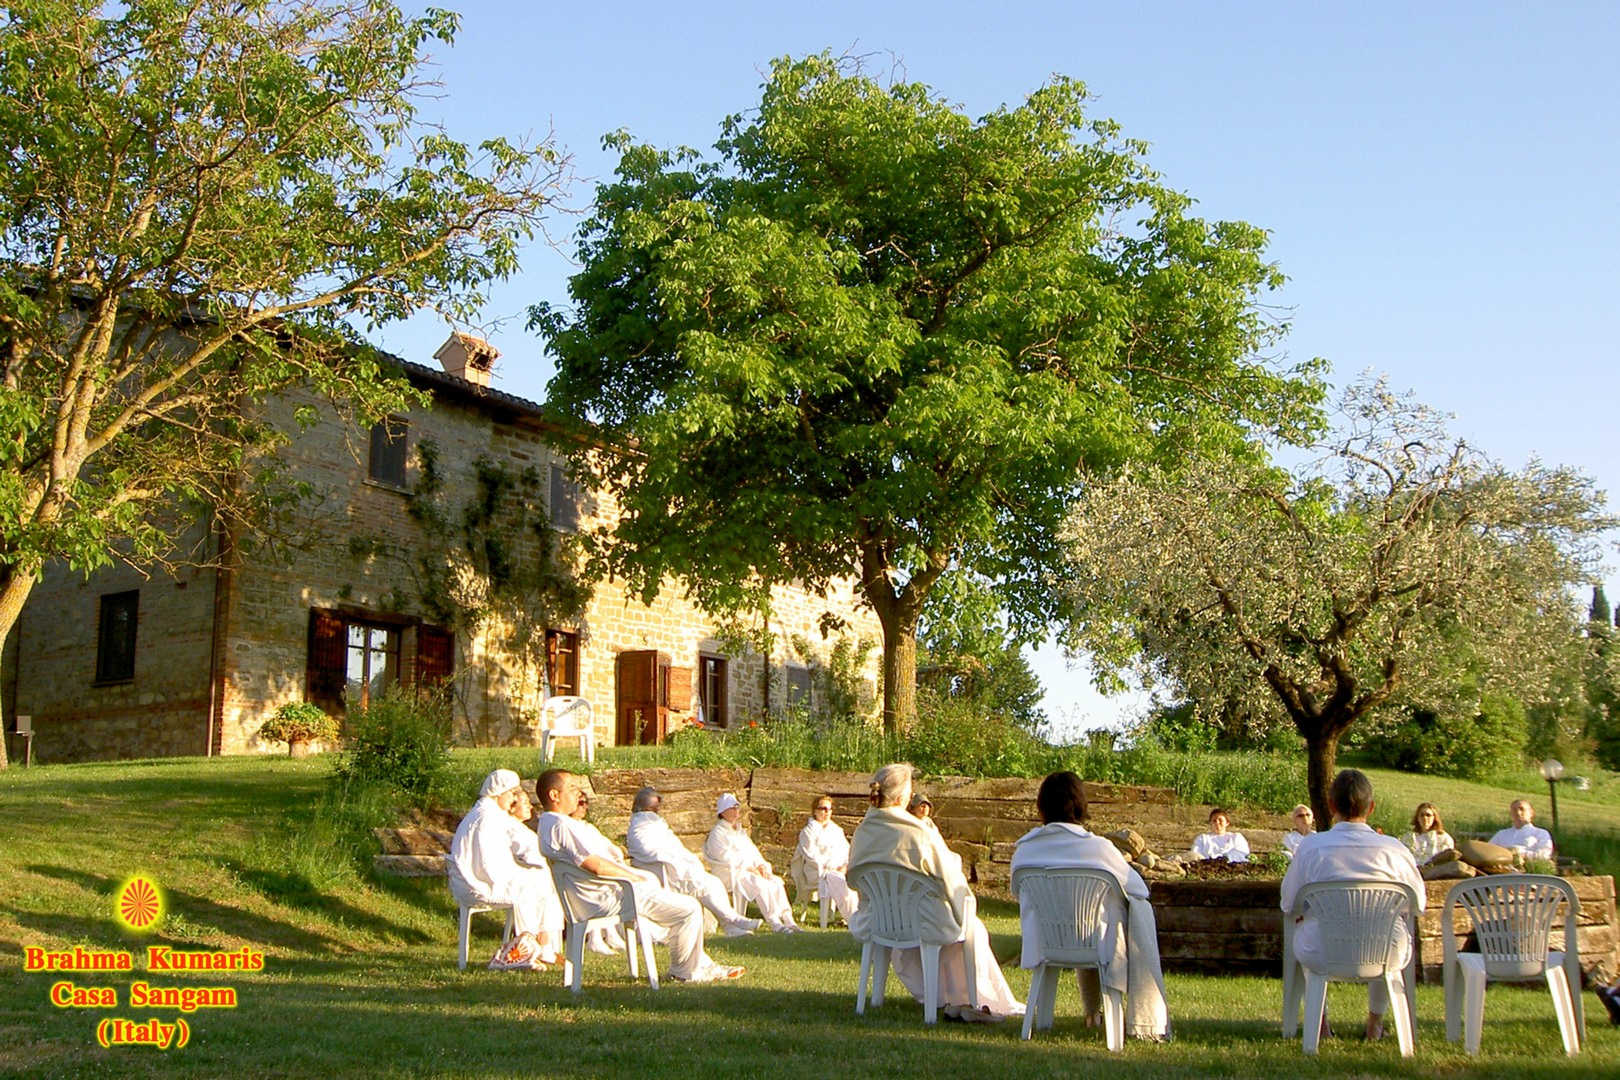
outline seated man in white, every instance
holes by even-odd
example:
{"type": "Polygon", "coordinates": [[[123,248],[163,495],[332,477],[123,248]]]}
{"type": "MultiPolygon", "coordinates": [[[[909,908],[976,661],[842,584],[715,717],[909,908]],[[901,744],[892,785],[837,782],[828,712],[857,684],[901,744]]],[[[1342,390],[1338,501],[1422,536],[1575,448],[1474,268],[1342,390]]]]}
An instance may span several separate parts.
{"type": "Polygon", "coordinates": [[[1314,811],[1306,804],[1296,804],[1291,813],[1292,828],[1282,836],[1282,849],[1285,856],[1291,859],[1296,852],[1300,842],[1315,832],[1314,811]]]}
{"type": "Polygon", "coordinates": [[[1243,863],[1249,861],[1250,851],[1248,842],[1242,834],[1230,830],[1230,817],[1224,809],[1214,808],[1209,815],[1210,831],[1195,838],[1191,848],[1193,855],[1200,859],[1223,859],[1232,863],[1243,863]]]}
{"type": "Polygon", "coordinates": [[[1525,858],[1554,859],[1554,849],[1552,837],[1548,831],[1533,824],[1534,810],[1528,800],[1520,798],[1513,801],[1510,806],[1511,827],[1500,830],[1492,836],[1490,843],[1513,849],[1525,858]]]}
{"type": "MultiPolygon", "coordinates": [[[[943,938],[947,930],[957,933],[957,943],[945,946],[940,952],[939,995],[947,1015],[976,1020],[1021,1016],[1025,1007],[1013,995],[993,953],[985,926],[979,918],[965,919],[967,898],[972,894],[958,858],[945,847],[940,835],[906,810],[912,787],[912,766],[896,762],[877,771],[871,784],[871,807],[855,830],[850,856],[850,867],[868,863],[887,863],[933,877],[941,883],[950,908],[951,925],[935,927],[943,938]],[[970,934],[974,936],[976,990],[982,1012],[974,1013],[969,1007],[964,950],[960,943],[970,934]]],[[[924,989],[920,949],[893,949],[890,964],[912,995],[921,1001],[924,989]]],[[[863,903],[849,921],[851,934],[859,941],[867,940],[868,907],[863,903]]]]}
{"type": "Polygon", "coordinates": [[[535,833],[525,824],[532,810],[517,773],[498,768],[483,783],[479,799],[458,826],[451,843],[447,864],[450,889],[460,905],[483,904],[511,906],[514,936],[491,961],[491,969],[541,969],[557,961],[564,916],[535,833]]]}
{"type": "MultiPolygon", "coordinates": [[[[1399,839],[1377,833],[1366,822],[1374,806],[1371,781],[1359,770],[1345,769],[1334,778],[1328,795],[1336,822],[1331,829],[1302,839],[1281,885],[1280,907],[1285,914],[1291,912],[1301,888],[1318,882],[1337,881],[1349,882],[1384,881],[1408,884],[1415,890],[1419,913],[1426,903],[1425,886],[1410,850],[1399,839]]],[[[1321,956],[1320,932],[1314,918],[1307,914],[1300,921],[1293,936],[1296,957],[1309,970],[1321,956]]],[[[1366,1033],[1369,1040],[1383,1036],[1382,1017],[1388,1006],[1387,993],[1381,981],[1370,982],[1366,1033]]],[[[1398,966],[1408,963],[1413,945],[1407,921],[1399,918],[1391,925],[1391,940],[1398,966]]],[[[1328,1022],[1324,1012],[1323,1025],[1325,1034],[1328,1022]]]]}
{"type": "MultiPolygon", "coordinates": [[[[599,878],[632,881],[638,919],[646,919],[667,933],[671,977],[683,981],[705,982],[740,977],[744,969],[723,967],[706,955],[702,943],[702,909],[697,900],[661,887],[652,875],[632,868],[621,859],[619,850],[592,823],[572,817],[580,791],[578,778],[565,770],[551,769],[541,774],[536,788],[544,810],[538,828],[541,849],[547,858],[564,860],[599,878]]],[[[604,881],[583,883],[575,899],[589,917],[617,912],[620,890],[604,881]]]]}
{"type": "Polygon", "coordinates": [[[662,797],[653,787],[642,787],[634,797],[626,844],[630,859],[637,863],[656,863],[663,866],[667,888],[694,897],[711,912],[728,937],[749,934],[760,925],[758,920],[742,916],[732,907],[724,883],[705,869],[702,859],[683,844],[660,813],[662,797]]]}
{"type": "Polygon", "coordinates": [[[745,903],[750,901],[757,904],[765,921],[773,931],[781,933],[798,933],[784,884],[740,824],[740,805],[735,796],[728,792],[719,797],[716,810],[718,819],[705,840],[703,856],[717,871],[732,876],[745,903]]]}
{"type": "MultiPolygon", "coordinates": [[[[1013,873],[1026,868],[1088,868],[1106,871],[1118,881],[1126,897],[1126,910],[1109,912],[1111,923],[1102,953],[1115,959],[1101,971],[1086,969],[1078,972],[1087,1026],[1101,1024],[1102,984],[1126,993],[1125,1034],[1143,1039],[1160,1040],[1168,1038],[1170,1032],[1156,932],[1156,922],[1145,880],[1130,866],[1112,842],[1089,832],[1081,823],[1088,814],[1081,777],[1067,770],[1046,776],[1037,792],[1037,809],[1044,824],[1020,837],[1010,866],[1013,873]]],[[[1033,969],[1040,965],[1038,914],[1021,906],[1022,968],[1033,969]]]]}
{"type": "Polygon", "coordinates": [[[842,828],[832,820],[833,803],[830,796],[824,795],[815,799],[810,819],[801,831],[789,869],[800,897],[808,897],[811,891],[817,891],[836,907],[847,923],[858,906],[858,897],[848,886],[845,875],[847,869],[850,847],[842,828]]]}

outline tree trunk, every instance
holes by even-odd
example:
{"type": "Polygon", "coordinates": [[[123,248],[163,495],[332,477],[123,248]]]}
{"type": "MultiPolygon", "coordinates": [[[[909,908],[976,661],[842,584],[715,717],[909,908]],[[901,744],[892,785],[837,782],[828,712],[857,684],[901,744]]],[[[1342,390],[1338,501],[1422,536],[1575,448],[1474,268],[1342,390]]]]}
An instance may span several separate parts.
{"type": "MultiPolygon", "coordinates": [[[[0,579],[0,629],[0,687],[4,687],[6,675],[4,668],[5,645],[18,622],[23,606],[37,579],[34,575],[12,571],[0,579]]],[[[15,716],[7,715],[0,707],[0,769],[8,768],[7,735],[15,726],[15,716]]]]}
{"type": "Polygon", "coordinates": [[[916,683],[917,644],[916,640],[917,616],[912,605],[897,600],[889,604],[874,604],[883,632],[883,720],[885,733],[896,734],[908,730],[915,722],[917,714],[916,683]]]}
{"type": "Polygon", "coordinates": [[[1319,831],[1324,830],[1331,826],[1334,817],[1327,797],[1336,768],[1338,733],[1329,734],[1327,727],[1322,727],[1307,737],[1308,773],[1308,789],[1310,801],[1319,831]]]}

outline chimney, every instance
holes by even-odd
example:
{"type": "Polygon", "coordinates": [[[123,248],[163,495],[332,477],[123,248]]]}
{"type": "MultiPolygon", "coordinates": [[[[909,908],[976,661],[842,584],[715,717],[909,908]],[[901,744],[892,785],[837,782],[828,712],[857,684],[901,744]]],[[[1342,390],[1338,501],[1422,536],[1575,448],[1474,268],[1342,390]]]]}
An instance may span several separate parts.
{"type": "Polygon", "coordinates": [[[476,385],[486,387],[490,385],[494,361],[501,355],[495,348],[481,338],[457,331],[452,334],[433,356],[440,362],[447,374],[464,379],[476,385]]]}

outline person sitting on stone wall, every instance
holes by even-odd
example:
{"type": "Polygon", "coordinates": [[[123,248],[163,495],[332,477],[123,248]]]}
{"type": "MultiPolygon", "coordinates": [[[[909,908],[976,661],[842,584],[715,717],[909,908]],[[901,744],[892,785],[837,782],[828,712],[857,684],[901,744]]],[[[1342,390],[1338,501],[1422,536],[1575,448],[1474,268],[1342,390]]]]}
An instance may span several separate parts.
{"type": "Polygon", "coordinates": [[[447,862],[449,886],[458,903],[506,906],[511,908],[514,935],[491,960],[490,967],[497,970],[541,970],[557,961],[564,916],[535,833],[525,824],[533,811],[516,772],[498,768],[485,779],[477,802],[456,828],[447,862]]]}
{"type": "Polygon", "coordinates": [[[832,820],[833,801],[831,795],[822,795],[814,801],[810,819],[801,831],[790,866],[790,872],[801,900],[815,890],[839,911],[847,922],[858,906],[858,897],[849,887],[845,877],[850,849],[848,840],[840,826],[832,820]]]}
{"type": "Polygon", "coordinates": [[[725,967],[714,962],[703,950],[702,908],[697,900],[662,887],[652,874],[632,868],[622,860],[620,851],[590,822],[573,817],[580,791],[578,777],[563,769],[548,769],[536,783],[543,810],[538,829],[541,848],[547,858],[560,859],[587,872],[593,878],[570,888],[570,896],[586,918],[617,913],[622,891],[610,883],[615,880],[632,882],[637,919],[645,919],[661,931],[670,950],[670,977],[680,981],[705,982],[737,978],[745,972],[741,967],[725,967]]]}
{"type": "Polygon", "coordinates": [[[1230,817],[1224,809],[1218,807],[1211,810],[1208,819],[1210,831],[1195,837],[1191,849],[1194,856],[1203,860],[1223,859],[1231,863],[1245,863],[1249,861],[1250,849],[1246,838],[1240,833],[1230,830],[1230,817]]]}
{"type": "Polygon", "coordinates": [[[1436,807],[1432,802],[1422,802],[1415,808],[1407,844],[1421,870],[1449,851],[1453,853],[1447,858],[1455,858],[1456,844],[1446,830],[1436,807]]]}
{"type": "Polygon", "coordinates": [[[745,903],[752,902],[758,906],[768,926],[777,933],[797,933],[800,928],[796,925],[785,886],[740,823],[740,803],[731,792],[719,796],[716,809],[717,819],[704,844],[703,858],[720,874],[731,877],[745,903]]]}
{"type": "Polygon", "coordinates": [[[1533,807],[1527,799],[1519,798],[1510,803],[1511,826],[1498,831],[1491,839],[1491,843],[1512,849],[1524,859],[1536,858],[1550,860],[1554,858],[1554,846],[1551,833],[1533,824],[1534,812],[1533,807]]]}
{"type": "MultiPolygon", "coordinates": [[[[971,890],[955,854],[947,849],[937,830],[928,828],[906,809],[912,793],[912,766],[897,762],[880,768],[871,781],[871,806],[854,832],[849,861],[852,871],[867,863],[897,866],[934,878],[940,883],[949,909],[925,912],[924,930],[934,937],[948,940],[950,932],[957,934],[955,942],[942,946],[939,959],[939,998],[946,1016],[970,1021],[988,1021],[1023,1015],[1024,1006],[1015,998],[994,955],[983,920],[965,915],[971,890]],[[981,1010],[970,1008],[963,943],[971,934],[974,940],[975,987],[981,1010]]],[[[891,949],[890,964],[914,997],[921,1001],[925,992],[920,948],[891,949]]],[[[851,935],[858,941],[868,940],[870,912],[864,902],[849,921],[851,935]]]]}
{"type": "Polygon", "coordinates": [[[644,786],[634,796],[626,843],[630,859],[635,863],[659,864],[664,869],[666,887],[695,898],[712,913],[727,936],[739,936],[751,933],[760,925],[760,921],[740,915],[732,906],[724,884],[706,869],[701,858],[685,847],[661,815],[662,797],[656,789],[644,786]]]}
{"type": "Polygon", "coordinates": [[[1315,830],[1314,821],[1314,812],[1307,804],[1296,804],[1291,813],[1292,828],[1282,836],[1282,849],[1285,856],[1291,859],[1295,853],[1299,844],[1304,838],[1313,834],[1315,830]]]}

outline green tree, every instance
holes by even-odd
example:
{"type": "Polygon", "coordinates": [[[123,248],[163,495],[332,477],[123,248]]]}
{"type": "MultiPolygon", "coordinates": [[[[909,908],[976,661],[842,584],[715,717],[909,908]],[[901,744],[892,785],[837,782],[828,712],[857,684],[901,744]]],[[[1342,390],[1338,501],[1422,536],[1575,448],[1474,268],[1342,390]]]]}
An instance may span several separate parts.
{"type": "Polygon", "coordinates": [[[1612,525],[1589,479],[1567,468],[1506,470],[1449,436],[1436,414],[1390,394],[1382,383],[1352,386],[1342,401],[1343,427],[1319,447],[1322,456],[1293,474],[1229,454],[1213,454],[1176,474],[1150,468],[1088,490],[1076,514],[1069,543],[1073,571],[1070,643],[1090,649],[1106,668],[1140,662],[1144,675],[1169,681],[1193,701],[1273,700],[1307,742],[1309,793],[1319,820],[1330,821],[1326,797],[1341,735],[1355,722],[1383,707],[1448,700],[1466,673],[1482,692],[1542,700],[1574,621],[1571,590],[1588,577],[1599,531],[1612,525]],[[1458,642],[1466,643],[1467,665],[1458,664],[1458,642]]]}
{"type": "Polygon", "coordinates": [[[1022,643],[1010,630],[991,584],[961,572],[945,574],[931,593],[918,633],[918,684],[944,698],[959,700],[982,715],[1003,717],[1029,733],[1035,733],[1047,719],[1041,705],[1043,694],[1039,679],[1023,654],[1022,643]]]}
{"type": "Polygon", "coordinates": [[[975,121],[918,83],[883,86],[828,55],[775,62],[757,110],[725,120],[714,161],[689,150],[665,152],[613,135],[621,162],[582,228],[570,310],[538,305],[532,315],[558,362],[550,401],[635,452],[582,458],[580,466],[626,510],[596,549],[598,563],[647,596],[674,577],[710,612],[757,609],[771,584],[795,580],[815,590],[851,574],[883,627],[885,725],[903,728],[915,715],[916,630],[932,589],[948,570],[961,569],[993,582],[1021,631],[1043,627],[1051,612],[1057,529],[1084,468],[1173,453],[1232,424],[1297,424],[1309,418],[1313,384],[1260,358],[1281,332],[1255,301],[1282,278],[1264,258],[1265,232],[1241,222],[1205,223],[1146,166],[1144,145],[1085,115],[1084,87],[1062,78],[975,121]]]}
{"type": "Polygon", "coordinates": [[[119,557],[142,563],[172,551],[173,535],[163,511],[199,502],[236,525],[254,523],[276,485],[240,482],[246,461],[261,480],[272,472],[274,447],[285,434],[256,419],[258,403],[290,386],[306,386],[361,418],[375,418],[415,399],[405,382],[356,341],[355,333],[430,307],[462,319],[479,309],[484,284],[515,269],[517,252],[560,178],[563,163],[549,146],[522,148],[497,140],[472,149],[414,121],[426,45],[451,39],[457,17],[435,9],[409,17],[387,0],[123,0],[17,0],[0,23],[0,125],[9,151],[0,167],[3,249],[0,255],[0,640],[5,639],[45,562],[58,559],[85,571],[119,557]]]}
{"type": "Polygon", "coordinates": [[[1611,607],[1606,597],[1603,585],[1599,583],[1593,586],[1591,603],[1589,609],[1588,621],[1602,627],[1603,631],[1607,632],[1611,623],[1611,607]]]}

